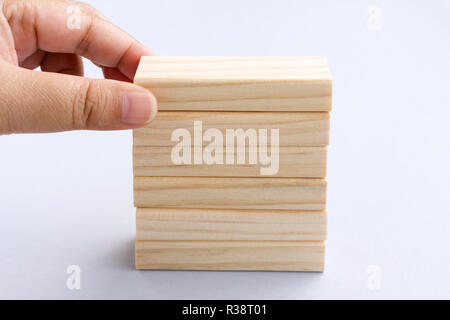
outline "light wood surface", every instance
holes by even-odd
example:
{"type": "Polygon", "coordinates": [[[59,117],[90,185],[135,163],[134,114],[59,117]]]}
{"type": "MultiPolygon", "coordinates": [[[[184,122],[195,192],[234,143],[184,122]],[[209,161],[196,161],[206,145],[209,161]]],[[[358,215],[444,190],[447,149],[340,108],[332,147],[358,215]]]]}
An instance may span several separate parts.
{"type": "Polygon", "coordinates": [[[324,268],[324,241],[318,241],[203,241],[136,241],[135,247],[136,251],[136,269],[171,270],[251,270],[274,271],[305,271],[322,272],[324,268]]]}
{"type": "Polygon", "coordinates": [[[332,77],[325,57],[160,57],[154,56],[141,58],[134,82],[154,93],[158,100],[159,113],[151,125],[133,130],[134,201],[136,208],[136,269],[205,270],[324,271],[324,242],[327,236],[326,183],[327,150],[332,99],[332,77]]]}
{"type": "Polygon", "coordinates": [[[142,58],[133,82],[152,91],[159,100],[159,110],[187,110],[266,111],[327,111],[331,110],[332,80],[326,59],[321,57],[157,57],[153,56],[142,58]]]}
{"type": "MultiPolygon", "coordinates": [[[[186,164],[175,165],[171,160],[171,153],[172,147],[154,146],[136,146],[133,148],[134,160],[134,175],[146,177],[151,176],[187,176],[232,177],[261,177],[260,168],[267,167],[260,164],[236,164],[232,165],[222,164],[216,164],[184,165],[186,164]]],[[[272,176],[273,177],[326,178],[327,168],[327,147],[281,147],[279,150],[279,169],[277,174],[272,176]]],[[[195,154],[193,146],[190,153],[195,154]]],[[[246,159],[248,159],[248,150],[247,148],[246,159]]]]}
{"type": "Polygon", "coordinates": [[[326,181],[321,179],[267,178],[220,178],[198,177],[134,177],[134,198],[136,207],[173,208],[206,208],[229,209],[273,209],[302,210],[325,210],[326,204],[326,181]]]}
{"type": "MultiPolygon", "coordinates": [[[[279,143],[280,147],[287,146],[324,146],[329,144],[329,113],[325,112],[301,112],[297,113],[287,112],[180,112],[159,112],[154,121],[149,125],[145,127],[133,130],[134,145],[139,146],[172,146],[177,143],[171,141],[171,137],[174,130],[182,128],[187,129],[190,133],[192,140],[194,139],[194,121],[202,121],[203,133],[207,130],[211,128],[220,130],[224,136],[227,129],[243,129],[244,131],[251,128],[256,130],[263,129],[268,129],[268,138],[271,129],[279,129],[279,143]]],[[[204,146],[209,143],[203,142],[204,146]]],[[[270,144],[270,137],[267,142],[270,144]]]]}
{"type": "Polygon", "coordinates": [[[327,213],[319,211],[261,210],[230,210],[208,209],[175,209],[153,208],[137,208],[136,216],[137,240],[326,240],[327,213]]]}

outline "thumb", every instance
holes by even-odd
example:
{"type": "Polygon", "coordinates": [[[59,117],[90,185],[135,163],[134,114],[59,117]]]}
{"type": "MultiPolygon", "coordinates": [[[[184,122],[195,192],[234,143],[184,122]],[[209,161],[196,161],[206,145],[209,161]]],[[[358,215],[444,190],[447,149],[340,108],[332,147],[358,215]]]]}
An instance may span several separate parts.
{"type": "Polygon", "coordinates": [[[0,134],[50,132],[74,130],[111,130],[135,128],[148,124],[157,114],[157,101],[153,94],[138,86],[128,83],[110,80],[99,80],[59,74],[32,71],[15,67],[4,63],[0,63],[0,134]]]}

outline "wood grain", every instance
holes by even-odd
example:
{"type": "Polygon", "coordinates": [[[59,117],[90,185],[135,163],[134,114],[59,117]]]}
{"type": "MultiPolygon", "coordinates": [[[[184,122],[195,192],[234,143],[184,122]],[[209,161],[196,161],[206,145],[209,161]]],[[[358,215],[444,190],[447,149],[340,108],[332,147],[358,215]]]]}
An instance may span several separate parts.
{"type": "Polygon", "coordinates": [[[194,121],[202,121],[203,132],[211,128],[219,129],[224,136],[227,129],[241,129],[246,130],[251,128],[256,130],[263,129],[279,129],[279,147],[298,146],[302,147],[309,146],[326,146],[329,142],[329,121],[330,117],[328,112],[255,112],[159,112],[154,121],[149,125],[145,127],[133,130],[134,145],[139,146],[172,146],[177,143],[171,141],[171,135],[175,129],[186,128],[190,133],[193,140],[194,134],[194,121]]]}
{"type": "Polygon", "coordinates": [[[326,181],[321,179],[266,178],[262,179],[254,178],[220,178],[198,177],[134,177],[134,198],[136,207],[173,208],[205,208],[228,209],[275,209],[298,210],[325,210],[326,204],[326,181]]]}
{"type": "MultiPolygon", "coordinates": [[[[143,177],[154,176],[173,176],[236,177],[261,177],[260,168],[265,167],[258,164],[254,165],[248,164],[239,164],[229,165],[225,164],[175,165],[171,160],[171,153],[172,147],[156,146],[134,146],[133,150],[134,162],[134,175],[143,177]]],[[[327,147],[281,147],[279,150],[279,169],[277,174],[272,176],[273,177],[326,178],[327,170],[327,147]]],[[[194,154],[194,147],[191,147],[191,153],[194,154]]],[[[246,157],[248,160],[248,149],[246,157]]]]}
{"type": "Polygon", "coordinates": [[[324,254],[325,248],[324,241],[206,241],[136,241],[135,248],[136,268],[154,270],[210,270],[285,271],[300,271],[323,272],[324,268],[324,254]]]}
{"type": "Polygon", "coordinates": [[[175,209],[153,208],[138,208],[136,213],[137,219],[137,240],[326,240],[327,213],[319,211],[263,210],[229,210],[207,209],[175,209]]]}
{"type": "Polygon", "coordinates": [[[321,57],[151,57],[142,58],[133,82],[152,91],[159,100],[159,110],[191,110],[259,111],[327,111],[331,110],[332,80],[326,59],[321,57]]]}

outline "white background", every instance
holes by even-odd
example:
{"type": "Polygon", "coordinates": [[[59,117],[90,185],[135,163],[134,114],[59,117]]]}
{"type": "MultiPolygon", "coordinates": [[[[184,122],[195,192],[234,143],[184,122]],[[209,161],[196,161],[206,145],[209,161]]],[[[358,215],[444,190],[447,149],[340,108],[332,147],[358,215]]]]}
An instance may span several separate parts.
{"type": "MultiPolygon", "coordinates": [[[[47,135],[0,136],[0,298],[70,298],[234,299],[399,298],[450,298],[450,182],[450,101],[449,97],[450,47],[450,1],[248,1],[238,0],[216,1],[118,1],[104,0],[90,2],[113,21],[160,55],[280,55],[301,56],[322,55],[327,57],[334,77],[334,103],[329,160],[329,238],[327,243],[326,270],[325,274],[248,272],[151,272],[134,270],[135,213],[132,202],[131,132],[77,132],[47,135]],[[67,290],[66,267],[78,264],[81,268],[81,290],[67,290]],[[369,266],[377,266],[380,286],[369,285],[374,273],[367,273],[369,266]],[[372,5],[381,12],[380,20],[374,11],[367,9],[372,5]]],[[[87,65],[87,76],[100,77],[101,73],[91,65],[87,65]]]]}

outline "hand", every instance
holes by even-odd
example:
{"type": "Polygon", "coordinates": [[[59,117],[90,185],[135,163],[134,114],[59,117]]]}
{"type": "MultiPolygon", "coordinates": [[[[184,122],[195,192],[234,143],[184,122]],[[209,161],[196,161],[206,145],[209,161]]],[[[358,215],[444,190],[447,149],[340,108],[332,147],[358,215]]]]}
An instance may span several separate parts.
{"type": "Polygon", "coordinates": [[[129,35],[115,26],[94,9],[85,4],[66,0],[0,0],[1,11],[0,16],[0,134],[50,132],[85,129],[100,130],[128,129],[145,125],[153,119],[157,112],[157,103],[155,97],[148,91],[131,83],[137,68],[141,56],[153,54],[129,35]],[[102,69],[106,80],[83,78],[83,68],[81,56],[86,57],[102,69]],[[31,71],[40,66],[43,72],[31,71]]]}

